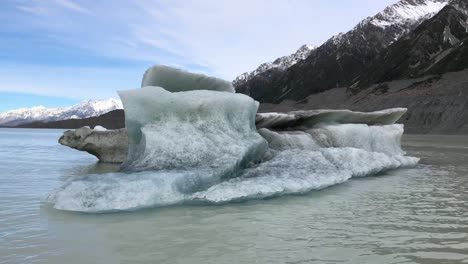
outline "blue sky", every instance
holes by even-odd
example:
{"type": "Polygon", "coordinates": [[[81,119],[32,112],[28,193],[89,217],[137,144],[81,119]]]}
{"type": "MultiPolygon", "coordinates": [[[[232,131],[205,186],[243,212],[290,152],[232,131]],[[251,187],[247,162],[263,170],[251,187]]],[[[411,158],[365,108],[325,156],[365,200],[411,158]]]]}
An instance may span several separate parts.
{"type": "Polygon", "coordinates": [[[290,0],[238,0],[234,1],[202,0],[192,1],[176,0],[0,0],[0,111],[23,107],[42,105],[49,107],[67,106],[85,99],[117,98],[116,90],[139,88],[142,75],[146,68],[155,64],[166,64],[231,80],[241,73],[256,68],[259,64],[293,52],[303,44],[319,45],[335,34],[349,30],[361,20],[378,12],[397,0],[290,0]]]}

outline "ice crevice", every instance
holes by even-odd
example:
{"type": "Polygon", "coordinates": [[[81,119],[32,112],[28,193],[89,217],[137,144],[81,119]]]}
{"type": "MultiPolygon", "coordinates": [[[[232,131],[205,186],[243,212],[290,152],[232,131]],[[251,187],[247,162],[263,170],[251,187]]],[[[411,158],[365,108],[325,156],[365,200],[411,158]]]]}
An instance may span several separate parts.
{"type": "Polygon", "coordinates": [[[353,177],[363,177],[380,173],[387,170],[416,165],[420,159],[406,156],[400,145],[404,126],[395,123],[404,113],[406,109],[393,109],[370,113],[362,113],[345,110],[309,111],[285,113],[256,114],[259,104],[248,96],[234,93],[231,83],[216,78],[195,74],[164,66],[157,66],[149,69],[145,74],[140,89],[119,92],[125,111],[125,120],[128,137],[128,154],[120,172],[72,178],[54,191],[46,199],[53,207],[63,210],[89,212],[105,212],[194,203],[223,203],[291,194],[301,194],[342,183],[353,177]]]}

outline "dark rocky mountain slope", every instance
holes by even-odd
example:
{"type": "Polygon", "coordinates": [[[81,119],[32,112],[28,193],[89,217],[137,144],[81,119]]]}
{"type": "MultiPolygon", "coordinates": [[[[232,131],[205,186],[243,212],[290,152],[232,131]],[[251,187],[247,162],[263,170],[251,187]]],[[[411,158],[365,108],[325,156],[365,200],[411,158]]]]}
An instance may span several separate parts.
{"type": "Polygon", "coordinates": [[[365,88],[372,84],[393,80],[421,77],[432,74],[440,74],[448,72],[459,71],[468,67],[468,16],[450,4],[432,18],[424,22],[414,30],[404,37],[392,44],[386,49],[374,60],[370,63],[352,87],[353,90],[365,88]]]}
{"type": "Polygon", "coordinates": [[[335,36],[316,49],[310,52],[309,56],[285,70],[271,69],[256,75],[245,82],[235,82],[236,90],[264,103],[278,103],[285,99],[300,100],[311,94],[324,91],[333,88],[351,86],[368,70],[368,65],[390,45],[413,30],[421,23],[439,12],[450,1],[446,0],[403,0],[388,7],[376,16],[365,19],[349,32],[335,36]]]}
{"type": "Polygon", "coordinates": [[[405,132],[410,133],[455,134],[468,134],[468,69],[462,71],[437,75],[426,76],[421,78],[392,81],[373,85],[360,91],[356,94],[349,93],[346,87],[332,89],[309,96],[300,102],[286,100],[279,104],[261,104],[260,112],[303,110],[301,109],[322,109],[326,108],[337,109],[348,109],[358,111],[372,111],[396,107],[406,107],[408,111],[399,122],[405,124],[405,132]]]}
{"type": "Polygon", "coordinates": [[[99,116],[95,117],[80,119],[70,119],[58,121],[46,122],[35,122],[19,125],[15,127],[20,128],[46,128],[69,129],[74,129],[79,128],[84,126],[88,126],[92,128],[99,125],[109,129],[117,129],[125,127],[125,123],[124,110],[118,109],[99,116]]]}

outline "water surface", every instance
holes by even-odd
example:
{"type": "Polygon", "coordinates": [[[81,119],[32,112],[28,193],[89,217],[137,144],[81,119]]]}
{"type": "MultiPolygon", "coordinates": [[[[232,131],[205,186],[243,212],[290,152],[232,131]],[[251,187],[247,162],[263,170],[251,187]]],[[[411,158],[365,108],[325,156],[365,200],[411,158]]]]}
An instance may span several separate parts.
{"type": "Polygon", "coordinates": [[[86,175],[117,170],[117,166],[100,164],[90,155],[61,146],[57,142],[62,130],[14,129],[0,129],[0,263],[468,263],[468,136],[429,136],[415,135],[405,136],[403,145],[409,155],[423,158],[416,168],[395,170],[379,176],[356,179],[302,196],[284,196],[271,199],[213,206],[177,206],[142,210],[136,212],[105,214],[84,214],[59,211],[42,202],[46,195],[69,179],[86,175]]]}

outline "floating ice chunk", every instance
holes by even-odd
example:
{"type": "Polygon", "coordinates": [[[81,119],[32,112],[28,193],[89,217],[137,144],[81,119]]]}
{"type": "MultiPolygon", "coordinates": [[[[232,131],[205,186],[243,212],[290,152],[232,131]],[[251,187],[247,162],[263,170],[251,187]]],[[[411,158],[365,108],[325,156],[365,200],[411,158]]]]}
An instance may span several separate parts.
{"type": "Polygon", "coordinates": [[[105,127],[97,125],[97,126],[94,127],[94,130],[97,131],[107,131],[107,129],[105,127]]]}
{"type": "Polygon", "coordinates": [[[256,117],[257,128],[271,128],[276,129],[298,127],[300,126],[309,128],[321,123],[336,123],[343,124],[347,123],[375,125],[384,125],[393,124],[405,114],[407,110],[406,108],[395,108],[372,112],[356,112],[348,110],[317,110],[297,111],[286,113],[259,113],[256,117]]]}
{"type": "Polygon", "coordinates": [[[229,92],[234,93],[235,89],[231,82],[220,79],[219,78],[211,77],[201,74],[197,74],[162,65],[150,67],[145,73],[142,82],[142,87],[149,86],[157,86],[162,87],[168,91],[173,92],[197,90],[207,90],[229,92]]]}

